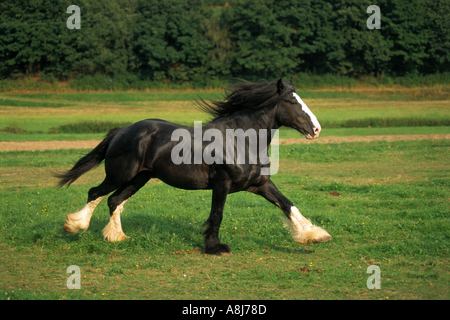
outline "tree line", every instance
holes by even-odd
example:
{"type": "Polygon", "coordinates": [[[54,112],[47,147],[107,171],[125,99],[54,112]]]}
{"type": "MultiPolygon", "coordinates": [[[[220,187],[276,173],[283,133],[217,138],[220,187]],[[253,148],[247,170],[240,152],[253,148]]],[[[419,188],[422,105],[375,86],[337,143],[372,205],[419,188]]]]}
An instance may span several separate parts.
{"type": "Polygon", "coordinates": [[[74,79],[97,75],[133,80],[138,79],[176,83],[190,82],[205,83],[214,79],[237,77],[251,80],[287,77],[300,73],[348,75],[352,77],[368,75],[376,77],[385,76],[396,77],[411,74],[430,74],[450,72],[450,0],[311,0],[232,0],[228,1],[192,0],[39,0],[23,1],[3,0],[0,4],[0,80],[36,75],[46,79],[74,79]],[[370,15],[366,11],[370,5],[379,5],[381,13],[381,29],[368,29],[366,23],[370,15]],[[69,29],[65,23],[70,16],[66,11],[71,4],[80,7],[81,29],[69,29]]]}

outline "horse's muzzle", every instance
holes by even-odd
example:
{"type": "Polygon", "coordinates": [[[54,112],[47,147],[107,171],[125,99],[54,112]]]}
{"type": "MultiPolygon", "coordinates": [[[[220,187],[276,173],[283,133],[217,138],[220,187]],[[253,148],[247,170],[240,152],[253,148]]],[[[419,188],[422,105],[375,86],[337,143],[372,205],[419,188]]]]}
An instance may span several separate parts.
{"type": "Polygon", "coordinates": [[[318,137],[321,130],[321,128],[320,127],[316,127],[315,129],[314,127],[314,136],[310,136],[312,135],[310,134],[305,135],[306,139],[307,139],[311,140],[316,138],[318,137]]]}

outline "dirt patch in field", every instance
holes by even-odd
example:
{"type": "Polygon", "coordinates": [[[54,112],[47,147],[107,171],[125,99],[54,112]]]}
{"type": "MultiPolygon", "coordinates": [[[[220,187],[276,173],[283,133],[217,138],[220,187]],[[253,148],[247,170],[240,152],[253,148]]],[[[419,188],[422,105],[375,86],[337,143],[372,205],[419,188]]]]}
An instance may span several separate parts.
{"type": "Polygon", "coordinates": [[[339,192],[334,191],[328,194],[330,194],[330,195],[338,197],[342,195],[338,193],[339,192]]]}
{"type": "Polygon", "coordinates": [[[32,151],[43,150],[66,149],[91,149],[100,143],[101,140],[75,140],[73,141],[37,141],[15,142],[0,142],[0,151],[32,151]]]}
{"type": "Polygon", "coordinates": [[[280,139],[280,144],[298,144],[321,143],[332,143],[355,142],[360,142],[383,141],[388,141],[411,140],[435,140],[450,139],[450,134],[433,134],[429,135],[384,135],[362,136],[331,137],[333,136],[320,138],[313,140],[308,140],[304,138],[280,139]]]}
{"type": "MultiPolygon", "coordinates": [[[[321,143],[332,143],[355,142],[387,141],[410,140],[435,140],[450,139],[450,134],[433,134],[429,135],[383,135],[365,136],[329,137],[325,137],[313,140],[308,140],[304,138],[299,139],[295,138],[291,139],[280,139],[280,144],[298,144],[321,143]]],[[[43,150],[66,149],[91,149],[98,145],[101,140],[75,140],[73,141],[37,141],[15,142],[0,142],[0,151],[30,151],[43,150]]]]}
{"type": "Polygon", "coordinates": [[[196,247],[195,249],[190,251],[188,250],[183,250],[183,249],[175,251],[170,253],[172,255],[176,255],[183,254],[181,255],[194,254],[201,254],[202,252],[200,248],[196,247]]]}

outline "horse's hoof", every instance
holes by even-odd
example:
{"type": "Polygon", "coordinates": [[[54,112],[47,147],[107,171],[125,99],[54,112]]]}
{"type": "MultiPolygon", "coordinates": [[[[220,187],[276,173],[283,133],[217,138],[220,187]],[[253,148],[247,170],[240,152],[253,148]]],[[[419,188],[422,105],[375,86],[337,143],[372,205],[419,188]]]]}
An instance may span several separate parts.
{"type": "Polygon", "coordinates": [[[332,238],[330,234],[328,232],[321,228],[316,226],[313,226],[312,230],[310,232],[310,238],[312,243],[320,243],[330,241],[332,238]]]}
{"type": "Polygon", "coordinates": [[[123,233],[118,233],[120,234],[108,235],[104,235],[104,239],[111,243],[115,242],[119,242],[124,240],[130,238],[123,233]]]}
{"type": "Polygon", "coordinates": [[[109,242],[119,242],[129,238],[129,237],[125,235],[122,231],[117,231],[113,229],[108,228],[109,224],[108,225],[103,231],[103,237],[109,242]]]}
{"type": "Polygon", "coordinates": [[[84,211],[81,211],[76,213],[66,215],[66,220],[63,229],[67,234],[75,234],[82,230],[84,231],[88,229],[89,225],[89,219],[82,215],[79,213],[84,211]]]}
{"type": "Polygon", "coordinates": [[[313,240],[313,243],[317,243],[326,242],[330,241],[332,238],[329,234],[328,236],[326,236],[319,238],[313,240]]]}
{"type": "Polygon", "coordinates": [[[66,222],[63,227],[64,232],[67,234],[74,234],[78,233],[80,229],[72,226],[72,225],[66,222]]]}
{"type": "Polygon", "coordinates": [[[208,245],[206,243],[205,248],[205,253],[209,254],[218,255],[223,255],[232,253],[230,248],[227,244],[217,243],[218,244],[208,245]]]}

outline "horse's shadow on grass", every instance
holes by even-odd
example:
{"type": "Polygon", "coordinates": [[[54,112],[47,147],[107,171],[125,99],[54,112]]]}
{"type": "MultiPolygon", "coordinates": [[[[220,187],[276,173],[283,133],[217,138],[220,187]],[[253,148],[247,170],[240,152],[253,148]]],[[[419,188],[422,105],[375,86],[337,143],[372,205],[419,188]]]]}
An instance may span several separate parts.
{"type": "MultiPolygon", "coordinates": [[[[155,242],[163,243],[166,242],[187,242],[193,249],[198,248],[203,252],[204,248],[203,237],[203,232],[206,228],[202,225],[206,219],[197,221],[196,219],[192,219],[186,220],[180,217],[174,218],[167,216],[159,216],[143,213],[131,214],[121,218],[124,233],[135,241],[140,241],[144,245],[151,245],[155,242]]],[[[261,236],[253,236],[247,233],[245,240],[253,243],[263,251],[267,249],[279,252],[284,252],[290,254],[310,254],[315,252],[315,249],[310,247],[306,248],[301,246],[293,247],[284,247],[270,242],[261,236]]],[[[91,234],[96,238],[102,238],[102,230],[109,221],[101,217],[97,219],[92,218],[89,230],[91,234]]],[[[70,237],[72,241],[77,240],[83,233],[79,233],[75,235],[67,235],[64,237],[70,237]]],[[[231,247],[233,252],[233,243],[228,243],[231,247]]]]}
{"type": "MultiPolygon", "coordinates": [[[[110,244],[102,238],[102,230],[109,223],[109,218],[103,214],[93,216],[88,230],[79,232],[75,234],[67,234],[62,230],[65,222],[65,217],[54,218],[55,220],[33,225],[28,236],[32,243],[50,240],[51,243],[57,239],[80,247],[89,246],[101,247],[110,245],[112,248],[133,247],[147,248],[167,243],[173,243],[173,247],[165,247],[175,251],[185,248],[192,250],[198,248],[204,253],[203,233],[204,229],[203,223],[207,218],[201,217],[189,218],[151,215],[146,213],[135,213],[122,216],[122,226],[125,233],[131,238],[118,243],[110,244]]],[[[223,234],[221,239],[228,238],[224,242],[229,244],[233,253],[250,252],[263,252],[270,251],[289,254],[310,254],[316,251],[311,245],[307,247],[297,246],[293,243],[287,248],[268,240],[262,236],[247,234],[244,239],[238,239],[241,244],[243,240],[252,244],[242,251],[239,244],[233,243],[233,237],[242,237],[238,235],[223,234]]]]}

